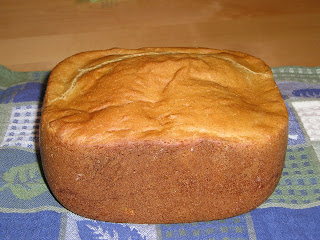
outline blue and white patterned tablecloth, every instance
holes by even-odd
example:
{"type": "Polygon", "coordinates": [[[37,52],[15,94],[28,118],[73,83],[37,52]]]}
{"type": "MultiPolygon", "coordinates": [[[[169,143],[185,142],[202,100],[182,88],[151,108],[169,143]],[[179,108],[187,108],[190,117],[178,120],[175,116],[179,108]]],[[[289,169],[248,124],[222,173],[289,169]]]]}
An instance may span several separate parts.
{"type": "Polygon", "coordinates": [[[0,239],[59,239],[63,240],[92,239],[122,240],[155,239],[197,239],[201,240],[208,239],[238,240],[245,239],[320,239],[320,88],[320,67],[283,67],[273,68],[274,77],[286,102],[289,113],[289,136],[288,147],[285,165],[281,180],[272,196],[260,207],[246,214],[225,220],[184,224],[162,224],[154,225],[132,224],[120,224],[90,220],[76,215],[63,208],[53,197],[45,184],[40,166],[39,144],[38,146],[41,101],[43,97],[49,72],[13,72],[0,65],[0,199],[0,239]]]}

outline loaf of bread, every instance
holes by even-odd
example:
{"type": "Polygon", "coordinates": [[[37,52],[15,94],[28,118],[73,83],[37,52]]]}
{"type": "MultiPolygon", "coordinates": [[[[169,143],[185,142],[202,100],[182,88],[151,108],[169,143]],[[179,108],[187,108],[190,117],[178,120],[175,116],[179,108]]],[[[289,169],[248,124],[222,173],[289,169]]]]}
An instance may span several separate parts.
{"type": "Polygon", "coordinates": [[[119,49],[85,52],[69,57],[56,66],[50,75],[43,105],[40,140],[42,164],[47,182],[58,201],[72,212],[93,219],[115,222],[146,223],[177,223],[203,221],[227,218],[245,213],[259,206],[271,195],[278,183],[283,169],[288,137],[288,115],[286,107],[268,66],[259,59],[240,52],[199,48],[145,48],[135,50],[119,49]]]}

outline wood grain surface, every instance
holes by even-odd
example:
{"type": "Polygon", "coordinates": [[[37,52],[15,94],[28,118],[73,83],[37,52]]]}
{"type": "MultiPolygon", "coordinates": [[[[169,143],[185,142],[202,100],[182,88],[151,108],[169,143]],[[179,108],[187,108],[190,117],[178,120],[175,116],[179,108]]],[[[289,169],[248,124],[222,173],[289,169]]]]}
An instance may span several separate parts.
{"type": "Polygon", "coordinates": [[[103,49],[118,47],[127,48],[135,48],[153,46],[205,47],[243,51],[263,59],[270,67],[291,65],[308,66],[320,66],[320,1],[300,1],[296,0],[286,1],[259,1],[253,0],[243,1],[227,0],[223,1],[195,0],[110,0],[95,1],[74,0],[0,0],[0,64],[17,71],[51,70],[59,61],[80,51],[103,49]]]}

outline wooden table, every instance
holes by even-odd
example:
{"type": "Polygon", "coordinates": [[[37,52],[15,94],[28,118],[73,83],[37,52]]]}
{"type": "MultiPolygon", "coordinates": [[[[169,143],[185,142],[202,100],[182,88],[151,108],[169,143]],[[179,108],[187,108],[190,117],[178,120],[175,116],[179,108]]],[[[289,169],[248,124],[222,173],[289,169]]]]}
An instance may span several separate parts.
{"type": "Polygon", "coordinates": [[[71,55],[81,51],[111,48],[115,47],[130,48],[136,48],[148,46],[176,46],[222,48],[243,51],[261,58],[271,66],[297,65],[304,66],[320,66],[320,1],[297,0],[283,1],[274,0],[264,1],[250,0],[246,1],[230,0],[223,1],[195,0],[107,0],[93,2],[82,0],[0,0],[0,64],[12,69],[20,71],[51,70],[58,62],[71,55]]]}

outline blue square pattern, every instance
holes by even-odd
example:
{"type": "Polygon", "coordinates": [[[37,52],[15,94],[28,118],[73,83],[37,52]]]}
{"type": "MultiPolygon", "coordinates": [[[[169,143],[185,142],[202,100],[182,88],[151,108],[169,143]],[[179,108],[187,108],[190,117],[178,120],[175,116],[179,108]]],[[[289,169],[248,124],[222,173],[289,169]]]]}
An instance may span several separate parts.
{"type": "Polygon", "coordinates": [[[169,240],[176,240],[195,239],[199,240],[208,239],[216,239],[214,240],[223,239],[249,239],[247,225],[244,214],[239,216],[223,220],[214,221],[206,222],[201,222],[182,224],[173,224],[167,225],[165,224],[161,225],[161,233],[162,239],[169,240]]]}
{"type": "Polygon", "coordinates": [[[277,84],[279,88],[284,99],[288,99],[309,98],[320,98],[320,85],[318,84],[313,84],[311,85],[307,83],[298,82],[290,81],[278,81],[277,84]]]}
{"type": "Polygon", "coordinates": [[[318,88],[304,88],[306,89],[301,89],[293,90],[292,94],[294,95],[292,96],[305,98],[309,97],[320,98],[320,89],[318,88]]]}
{"type": "Polygon", "coordinates": [[[59,235],[60,225],[60,218],[61,214],[53,211],[40,211],[42,212],[30,213],[0,213],[0,239],[17,240],[47,240],[58,239],[59,235]]]}
{"type": "Polygon", "coordinates": [[[20,106],[14,106],[11,113],[10,122],[4,138],[0,146],[5,146],[5,147],[9,146],[22,147],[30,149],[38,147],[39,131],[40,118],[41,110],[38,105],[24,105],[20,106]]]}

